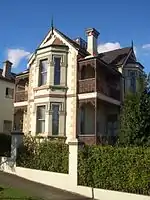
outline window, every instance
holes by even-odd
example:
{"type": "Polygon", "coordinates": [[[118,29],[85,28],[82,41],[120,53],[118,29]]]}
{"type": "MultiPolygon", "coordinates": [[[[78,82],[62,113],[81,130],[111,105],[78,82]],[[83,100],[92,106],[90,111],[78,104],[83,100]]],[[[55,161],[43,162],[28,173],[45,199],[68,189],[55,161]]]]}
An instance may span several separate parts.
{"type": "Polygon", "coordinates": [[[112,115],[108,116],[107,127],[107,132],[108,136],[116,136],[117,134],[118,127],[117,124],[117,115],[113,114],[115,115],[112,115]]]}
{"type": "Polygon", "coordinates": [[[45,110],[46,106],[45,105],[43,106],[38,106],[37,109],[37,133],[44,133],[45,131],[45,110]]]}
{"type": "Polygon", "coordinates": [[[137,72],[133,70],[128,70],[128,75],[131,77],[135,77],[137,74],[137,72]]]}
{"type": "Polygon", "coordinates": [[[130,84],[130,88],[132,92],[135,92],[136,90],[136,78],[135,77],[131,77],[131,78],[130,82],[131,80],[130,84]]]}
{"type": "Polygon", "coordinates": [[[12,121],[4,120],[3,128],[3,132],[6,133],[11,133],[12,129],[12,121]]]}
{"type": "Polygon", "coordinates": [[[8,98],[13,99],[14,91],[14,89],[10,88],[7,87],[6,90],[5,94],[6,98],[8,98]]]}
{"type": "Polygon", "coordinates": [[[39,78],[39,86],[44,85],[46,84],[47,80],[47,59],[43,60],[41,60],[40,63],[39,78]]]}
{"type": "Polygon", "coordinates": [[[81,111],[80,114],[80,118],[81,116],[80,121],[80,133],[83,134],[84,134],[85,130],[84,131],[85,123],[85,109],[83,106],[80,111],[81,111]]]}
{"type": "Polygon", "coordinates": [[[130,90],[133,92],[137,91],[136,90],[136,80],[137,72],[132,70],[130,70],[129,69],[128,74],[130,78],[130,90]]]}
{"type": "Polygon", "coordinates": [[[60,67],[61,57],[54,57],[54,85],[60,85],[60,67]]]}
{"type": "Polygon", "coordinates": [[[52,135],[58,135],[59,133],[59,105],[55,104],[53,104],[52,107],[52,135]]]}

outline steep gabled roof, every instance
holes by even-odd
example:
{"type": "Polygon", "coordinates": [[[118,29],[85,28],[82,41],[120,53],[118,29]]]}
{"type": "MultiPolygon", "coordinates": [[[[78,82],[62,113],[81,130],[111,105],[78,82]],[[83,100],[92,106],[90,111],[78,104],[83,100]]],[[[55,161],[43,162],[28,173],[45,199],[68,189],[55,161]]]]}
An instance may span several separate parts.
{"type": "Polygon", "coordinates": [[[133,47],[126,47],[124,48],[118,49],[106,52],[100,53],[98,56],[101,60],[110,65],[110,64],[113,65],[122,65],[125,61],[130,52],[131,52],[132,48],[133,47]]]}
{"type": "Polygon", "coordinates": [[[89,51],[88,53],[87,50],[83,48],[81,48],[81,46],[73,40],[57,29],[55,27],[55,31],[59,34],[69,43],[73,46],[75,47],[73,48],[76,48],[80,53],[85,55],[85,56],[89,55],[89,51]]]}

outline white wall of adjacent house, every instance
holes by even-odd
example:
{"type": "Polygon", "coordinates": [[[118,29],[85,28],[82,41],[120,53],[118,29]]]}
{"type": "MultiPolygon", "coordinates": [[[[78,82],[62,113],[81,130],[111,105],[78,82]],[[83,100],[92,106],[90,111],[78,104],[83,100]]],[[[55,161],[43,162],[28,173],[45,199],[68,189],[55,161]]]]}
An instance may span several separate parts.
{"type": "Polygon", "coordinates": [[[6,81],[0,79],[0,133],[7,132],[9,132],[9,129],[12,128],[13,120],[14,107],[13,106],[13,96],[14,84],[10,82],[6,81]]]}

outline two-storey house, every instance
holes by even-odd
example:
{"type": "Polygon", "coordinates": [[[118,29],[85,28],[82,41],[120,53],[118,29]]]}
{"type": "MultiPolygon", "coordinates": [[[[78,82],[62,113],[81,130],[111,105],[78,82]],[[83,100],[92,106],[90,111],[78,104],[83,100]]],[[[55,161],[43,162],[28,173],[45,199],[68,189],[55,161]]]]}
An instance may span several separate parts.
{"type": "Polygon", "coordinates": [[[0,69],[0,133],[10,133],[12,129],[13,125],[13,118],[14,110],[13,99],[15,83],[15,74],[11,72],[12,63],[8,60],[3,63],[3,69],[0,69]]]}
{"type": "Polygon", "coordinates": [[[98,54],[97,49],[97,41],[99,34],[94,28],[87,29],[87,42],[80,38],[73,40],[55,28],[52,28],[30,58],[28,64],[28,70],[16,76],[15,103],[15,128],[23,130],[26,134],[30,134],[34,136],[55,137],[62,137],[67,139],[67,141],[74,140],[77,138],[84,143],[93,144],[103,143],[103,139],[107,136],[114,137],[117,135],[120,106],[123,100],[125,92],[130,89],[133,91],[136,90],[136,77],[143,71],[143,66],[137,62],[133,49],[133,47],[129,47],[98,54]]]}

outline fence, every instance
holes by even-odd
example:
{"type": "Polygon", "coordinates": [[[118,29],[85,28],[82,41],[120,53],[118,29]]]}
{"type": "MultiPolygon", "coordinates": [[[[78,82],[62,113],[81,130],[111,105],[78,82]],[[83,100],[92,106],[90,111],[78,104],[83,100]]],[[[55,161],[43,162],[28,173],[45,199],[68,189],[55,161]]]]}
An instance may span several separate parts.
{"type": "Polygon", "coordinates": [[[1,162],[0,169],[3,171],[14,174],[21,177],[40,183],[62,189],[68,191],[80,194],[81,195],[95,199],[102,200],[127,200],[125,199],[132,200],[150,200],[150,196],[138,195],[133,194],[106,190],[82,186],[79,186],[78,183],[77,169],[78,161],[78,147],[79,145],[77,140],[75,141],[71,141],[67,144],[69,144],[69,173],[67,174],[51,172],[32,169],[20,167],[17,167],[16,165],[17,147],[22,143],[23,135],[24,134],[16,133],[12,133],[11,153],[11,157],[10,158],[4,157],[1,158],[1,162]]]}

